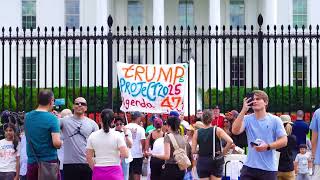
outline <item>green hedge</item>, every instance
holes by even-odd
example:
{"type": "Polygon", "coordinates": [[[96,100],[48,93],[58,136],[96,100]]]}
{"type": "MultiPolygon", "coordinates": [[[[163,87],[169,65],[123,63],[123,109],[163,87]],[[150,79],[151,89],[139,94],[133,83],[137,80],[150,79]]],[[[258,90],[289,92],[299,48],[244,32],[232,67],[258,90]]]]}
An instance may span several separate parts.
{"type": "MultiPolygon", "coordinates": [[[[303,109],[306,111],[313,111],[315,107],[319,107],[319,102],[317,100],[317,88],[305,88],[304,92],[302,87],[294,88],[296,87],[291,87],[291,101],[289,104],[289,86],[283,87],[283,96],[282,93],[282,86],[276,86],[278,87],[265,88],[264,91],[268,93],[270,101],[269,106],[269,111],[274,112],[278,112],[285,111],[283,112],[294,111],[298,109],[303,109]],[[304,103],[303,102],[303,92],[305,96],[304,103]],[[311,103],[310,100],[310,90],[311,92],[311,103]]],[[[2,107],[2,88],[0,88],[0,106],[1,110],[5,109],[30,111],[35,108],[38,91],[37,87],[32,89],[32,94],[30,88],[18,88],[18,97],[16,100],[16,88],[11,86],[11,106],[9,105],[10,99],[10,90],[9,86],[4,86],[4,107],[2,107]]],[[[232,88],[227,88],[223,91],[218,91],[218,102],[216,100],[216,89],[211,89],[211,107],[218,103],[222,107],[224,112],[232,109],[236,109],[240,110],[242,106],[242,100],[245,95],[245,92],[249,92],[253,89],[240,87],[238,97],[238,90],[237,86],[232,88]],[[223,97],[225,97],[225,102],[224,104],[223,97]],[[232,96],[230,95],[232,90],[232,96]],[[237,101],[239,96],[239,102],[237,101]]],[[[99,112],[111,102],[108,99],[108,87],[96,87],[96,100],[94,97],[94,87],[87,88],[85,87],[82,88],[82,97],[86,98],[88,103],[88,112],[99,112]],[[87,92],[89,92],[89,97],[87,96],[87,92]],[[95,104],[96,101],[96,108],[95,104]]],[[[114,109],[119,109],[120,105],[120,93],[117,93],[117,89],[113,88],[113,103],[114,109]]],[[[53,90],[56,98],[66,98],[66,88],[61,86],[59,95],[59,88],[56,86],[53,90]]],[[[73,102],[73,89],[68,87],[68,97],[66,101],[69,105],[60,108],[72,108],[73,102]]],[[[209,109],[209,90],[204,91],[204,107],[209,109]]],[[[75,88],[75,97],[80,96],[80,88],[75,88]]],[[[202,90],[198,88],[198,93],[202,95],[202,90]]],[[[201,95],[199,100],[202,100],[201,95]]]]}

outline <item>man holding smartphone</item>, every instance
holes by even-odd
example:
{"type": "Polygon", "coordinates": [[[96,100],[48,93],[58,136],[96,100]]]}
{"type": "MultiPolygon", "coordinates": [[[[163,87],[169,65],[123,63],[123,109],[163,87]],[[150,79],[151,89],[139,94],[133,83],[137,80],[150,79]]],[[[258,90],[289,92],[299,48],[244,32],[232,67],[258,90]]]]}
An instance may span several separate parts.
{"type": "Polygon", "coordinates": [[[237,135],[245,131],[247,135],[247,139],[249,144],[252,144],[248,146],[248,154],[246,162],[241,170],[241,174],[240,179],[243,180],[259,179],[262,180],[277,180],[277,171],[278,169],[276,161],[275,149],[278,149],[287,145],[287,136],[281,120],[280,118],[267,112],[266,110],[269,102],[268,95],[264,91],[258,90],[254,90],[251,95],[246,97],[243,101],[243,107],[237,118],[233,124],[232,129],[232,133],[237,135]],[[251,107],[254,113],[247,115],[246,114],[251,107]]]}

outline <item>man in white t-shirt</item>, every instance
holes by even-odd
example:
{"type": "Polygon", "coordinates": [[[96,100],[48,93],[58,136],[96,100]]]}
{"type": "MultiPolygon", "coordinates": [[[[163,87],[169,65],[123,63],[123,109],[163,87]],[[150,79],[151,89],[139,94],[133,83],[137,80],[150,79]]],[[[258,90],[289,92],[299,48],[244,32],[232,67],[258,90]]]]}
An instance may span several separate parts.
{"type": "Polygon", "coordinates": [[[133,158],[133,160],[130,164],[129,171],[131,177],[133,174],[134,180],[140,180],[140,177],[142,173],[142,166],[144,154],[143,153],[145,142],[146,137],[145,136],[145,130],[139,125],[141,121],[142,114],[139,112],[133,112],[131,115],[131,123],[125,126],[125,127],[131,131],[133,142],[131,150],[131,154],[133,158]]]}

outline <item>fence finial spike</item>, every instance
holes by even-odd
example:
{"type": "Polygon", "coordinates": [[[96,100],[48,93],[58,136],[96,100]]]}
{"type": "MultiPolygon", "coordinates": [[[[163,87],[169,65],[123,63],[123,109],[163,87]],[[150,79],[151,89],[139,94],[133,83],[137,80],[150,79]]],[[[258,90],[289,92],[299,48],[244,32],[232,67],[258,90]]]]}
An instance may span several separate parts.
{"type": "Polygon", "coordinates": [[[113,23],[113,19],[111,15],[109,15],[107,21],[108,27],[111,28],[113,23]]]}
{"type": "Polygon", "coordinates": [[[263,18],[262,14],[259,14],[258,19],[258,24],[260,27],[260,29],[263,23],[263,18]]]}

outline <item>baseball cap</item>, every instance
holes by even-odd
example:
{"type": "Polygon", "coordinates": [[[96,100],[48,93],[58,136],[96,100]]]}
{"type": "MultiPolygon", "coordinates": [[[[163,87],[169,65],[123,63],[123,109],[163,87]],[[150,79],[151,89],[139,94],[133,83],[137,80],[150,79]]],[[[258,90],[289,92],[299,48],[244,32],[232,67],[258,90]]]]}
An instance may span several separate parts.
{"type": "Polygon", "coordinates": [[[163,126],[163,122],[162,119],[158,118],[160,117],[155,117],[153,123],[154,127],[157,129],[162,127],[163,126]]]}
{"type": "Polygon", "coordinates": [[[291,119],[292,118],[288,115],[281,115],[280,117],[283,123],[283,124],[288,123],[292,124],[291,119]]]}
{"type": "Polygon", "coordinates": [[[177,111],[170,111],[169,116],[178,117],[180,116],[180,113],[177,111]]]}
{"type": "Polygon", "coordinates": [[[154,121],[158,116],[154,114],[150,117],[152,118],[149,118],[149,120],[152,124],[154,121]]]}
{"type": "Polygon", "coordinates": [[[142,113],[138,111],[134,111],[136,112],[132,112],[131,115],[131,119],[135,120],[136,119],[140,117],[142,117],[142,113]]]}

